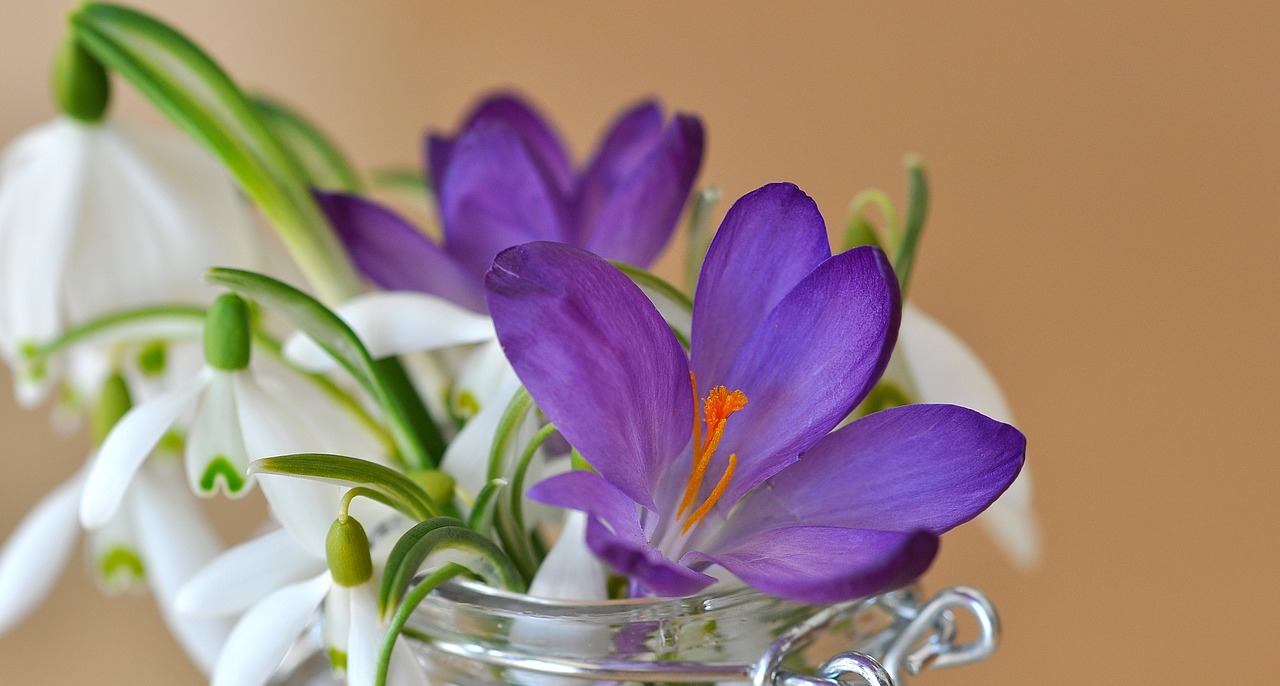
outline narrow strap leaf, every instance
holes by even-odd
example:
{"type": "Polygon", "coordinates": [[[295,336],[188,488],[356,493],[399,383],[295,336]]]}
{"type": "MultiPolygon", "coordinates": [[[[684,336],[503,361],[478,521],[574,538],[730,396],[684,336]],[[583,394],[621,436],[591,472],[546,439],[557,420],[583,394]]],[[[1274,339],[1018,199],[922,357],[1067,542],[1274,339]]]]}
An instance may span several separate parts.
{"type": "Polygon", "coordinates": [[[440,510],[420,487],[405,475],[382,465],[358,458],[330,454],[306,453],[264,458],[250,463],[249,472],[287,475],[338,483],[349,486],[361,486],[377,490],[397,505],[396,509],[417,521],[440,515],[440,510]]]}
{"type": "Polygon", "coordinates": [[[493,526],[498,497],[503,489],[509,484],[508,479],[498,478],[490,481],[482,488],[475,498],[468,520],[468,528],[483,535],[487,535],[493,526]]]}
{"type": "Polygon", "coordinates": [[[351,192],[360,192],[363,186],[359,175],[335,143],[306,118],[295,110],[269,98],[260,95],[252,97],[252,103],[270,130],[296,160],[310,185],[324,189],[351,192]]]}
{"type": "Polygon", "coordinates": [[[440,517],[420,523],[404,535],[396,546],[395,566],[388,560],[379,594],[379,607],[384,614],[394,608],[399,598],[409,587],[421,568],[433,554],[448,552],[450,562],[459,562],[478,575],[490,585],[516,591],[524,590],[524,582],[512,563],[491,540],[466,528],[461,521],[440,517]]]}
{"type": "Polygon", "coordinates": [[[375,686],[385,686],[391,657],[395,643],[413,611],[431,592],[450,579],[468,572],[466,568],[457,564],[450,563],[429,575],[417,584],[400,605],[390,623],[379,655],[375,677],[375,686]]]}
{"type": "Polygon", "coordinates": [[[925,223],[929,201],[929,192],[926,174],[921,161],[916,156],[909,156],[906,161],[907,175],[907,204],[905,216],[905,226],[901,242],[898,246],[893,257],[893,267],[898,276],[902,300],[906,302],[906,294],[920,239],[925,223]]]}

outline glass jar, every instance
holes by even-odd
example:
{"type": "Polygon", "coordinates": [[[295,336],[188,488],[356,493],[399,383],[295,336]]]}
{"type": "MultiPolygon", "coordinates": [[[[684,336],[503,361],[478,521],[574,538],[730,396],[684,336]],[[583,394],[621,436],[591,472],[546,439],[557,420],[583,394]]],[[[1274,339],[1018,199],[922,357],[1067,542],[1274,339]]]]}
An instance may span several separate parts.
{"type": "MultiPolygon", "coordinates": [[[[444,585],[418,605],[400,640],[410,642],[431,678],[430,686],[637,686],[651,684],[785,686],[837,686],[842,675],[858,675],[870,686],[888,686],[926,668],[954,667],[987,659],[994,650],[1000,626],[995,610],[981,592],[965,587],[950,588],[923,603],[914,590],[901,590],[875,597],[819,607],[769,597],[746,588],[729,588],[684,598],[652,598],[596,602],[549,601],[468,582],[452,582],[444,585]],[[957,612],[971,614],[980,636],[968,643],[957,644],[957,612]]],[[[329,684],[322,658],[305,662],[284,684],[308,685],[329,684]]]]}

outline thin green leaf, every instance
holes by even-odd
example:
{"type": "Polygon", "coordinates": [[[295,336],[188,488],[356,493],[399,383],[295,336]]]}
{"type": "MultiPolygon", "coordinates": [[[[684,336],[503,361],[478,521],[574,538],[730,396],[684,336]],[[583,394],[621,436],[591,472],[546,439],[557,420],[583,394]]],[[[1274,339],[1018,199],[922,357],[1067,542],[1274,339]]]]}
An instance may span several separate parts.
{"type": "Polygon", "coordinates": [[[252,97],[252,103],[270,130],[296,160],[310,185],[330,190],[339,190],[353,193],[361,191],[363,186],[359,175],[339,148],[311,122],[295,110],[266,97],[260,95],[252,97]]]}
{"type": "Polygon", "coordinates": [[[502,490],[510,483],[504,478],[497,478],[485,484],[473,501],[467,527],[483,535],[487,535],[492,528],[495,515],[495,508],[502,490]]]}
{"type": "Polygon", "coordinates": [[[379,654],[375,679],[375,686],[385,686],[391,657],[395,643],[412,613],[423,600],[440,585],[457,576],[467,573],[467,569],[461,565],[450,563],[426,577],[415,586],[400,605],[390,623],[379,654]]]}
{"type": "Polygon", "coordinates": [[[400,597],[409,587],[421,568],[435,554],[448,552],[450,561],[461,563],[490,585],[516,591],[524,590],[524,582],[511,562],[491,540],[465,527],[461,521],[437,521],[451,518],[437,518],[416,525],[398,541],[396,547],[399,551],[394,569],[388,564],[379,594],[379,607],[382,614],[394,609],[400,597]]]}
{"type": "Polygon", "coordinates": [[[420,561],[410,564],[409,556],[423,536],[436,529],[448,526],[462,526],[463,522],[455,518],[445,516],[432,518],[415,525],[402,535],[389,554],[384,568],[379,589],[378,607],[381,614],[385,614],[390,607],[396,602],[417,571],[420,561]],[[401,569],[407,570],[408,578],[402,578],[401,569]]]}
{"type": "Polygon", "coordinates": [[[896,250],[901,240],[898,218],[892,202],[887,193],[879,189],[865,189],[857,194],[850,203],[850,219],[846,229],[842,250],[865,245],[887,246],[890,251],[896,250]],[[884,221],[885,237],[883,241],[880,240],[874,225],[865,215],[866,205],[874,205],[879,209],[884,221]]]}
{"type": "Polygon", "coordinates": [[[439,508],[420,487],[405,475],[382,465],[358,458],[320,453],[304,453],[258,459],[250,464],[249,474],[262,473],[295,476],[355,487],[362,486],[376,490],[397,504],[396,509],[414,519],[421,520],[440,515],[439,508]]]}
{"type": "Polygon", "coordinates": [[[332,300],[340,300],[360,292],[359,278],[310,193],[303,170],[267,127],[250,101],[216,62],[185,36],[160,21],[135,10],[111,4],[88,3],[71,14],[70,23],[78,41],[103,64],[126,78],[176,125],[222,160],[247,194],[272,222],[311,283],[332,300]]]}
{"type": "Polygon", "coordinates": [[[893,267],[898,276],[902,300],[906,301],[906,294],[920,239],[925,224],[929,201],[929,190],[925,171],[919,158],[913,155],[905,160],[907,175],[907,204],[905,216],[905,227],[902,239],[893,257],[893,267]]]}

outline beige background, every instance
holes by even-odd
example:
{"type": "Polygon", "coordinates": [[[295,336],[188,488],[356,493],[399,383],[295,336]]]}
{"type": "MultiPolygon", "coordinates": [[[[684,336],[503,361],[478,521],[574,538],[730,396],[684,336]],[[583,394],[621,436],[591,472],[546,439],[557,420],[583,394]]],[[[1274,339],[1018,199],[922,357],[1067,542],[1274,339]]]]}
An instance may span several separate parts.
{"type": "MultiPolygon", "coordinates": [[[[644,93],[704,116],[709,130],[709,158],[702,177],[733,198],[768,181],[791,180],[813,194],[835,227],[855,190],[877,185],[902,198],[902,153],[918,151],[930,166],[935,201],[914,281],[913,299],[963,335],[999,375],[1028,436],[1047,541],[1045,564],[1029,575],[1013,572],[976,528],[950,534],[928,586],[968,583],[987,590],[1002,610],[1007,640],[989,664],[921,678],[928,684],[1261,683],[1274,679],[1278,520],[1276,278],[1280,245],[1280,11],[1274,3],[1133,4],[1120,10],[1109,3],[956,3],[875,8],[842,4],[563,4],[552,7],[456,4],[157,0],[141,3],[197,36],[241,81],[271,90],[309,111],[363,164],[414,163],[424,127],[451,127],[473,97],[494,86],[511,85],[533,94],[563,126],[581,156],[610,114],[644,93]]],[[[0,641],[0,683],[198,683],[146,601],[100,599],[78,560],[40,613],[0,641]]],[[[0,14],[0,140],[50,116],[46,73],[64,4],[8,1],[0,14]]],[[[44,412],[23,413],[0,392],[5,474],[0,491],[0,531],[8,531],[38,496],[76,468],[84,442],[53,436],[44,412]]],[[[158,120],[131,94],[119,106],[131,119],[158,120]]]]}

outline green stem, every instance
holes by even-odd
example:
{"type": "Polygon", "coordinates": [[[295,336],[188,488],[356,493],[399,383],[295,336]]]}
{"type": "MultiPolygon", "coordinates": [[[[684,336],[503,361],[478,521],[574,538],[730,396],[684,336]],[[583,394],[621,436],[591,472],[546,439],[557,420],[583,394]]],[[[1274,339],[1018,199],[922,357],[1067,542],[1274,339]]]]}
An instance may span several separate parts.
{"type": "MultiPolygon", "coordinates": [[[[524,484],[525,478],[532,461],[538,450],[549,437],[556,432],[556,427],[552,424],[547,424],[538,431],[526,446],[519,460],[516,464],[511,481],[509,506],[513,529],[521,534],[519,539],[527,541],[525,524],[523,514],[524,484]]],[[[523,557],[536,561],[537,555],[530,548],[521,551],[523,557]]],[[[537,563],[530,572],[536,572],[537,563]]]]}
{"type": "Polygon", "coordinates": [[[906,301],[907,290],[918,247],[918,243],[925,224],[929,201],[929,191],[926,174],[919,158],[912,155],[906,158],[905,163],[907,170],[907,205],[905,217],[905,228],[901,244],[897,246],[893,254],[893,267],[898,276],[902,302],[906,301]]]}
{"type": "Polygon", "coordinates": [[[450,563],[421,580],[406,596],[403,602],[398,607],[389,624],[378,659],[375,686],[385,686],[392,654],[397,638],[415,609],[431,592],[447,581],[469,571],[460,565],[450,563]]]}

